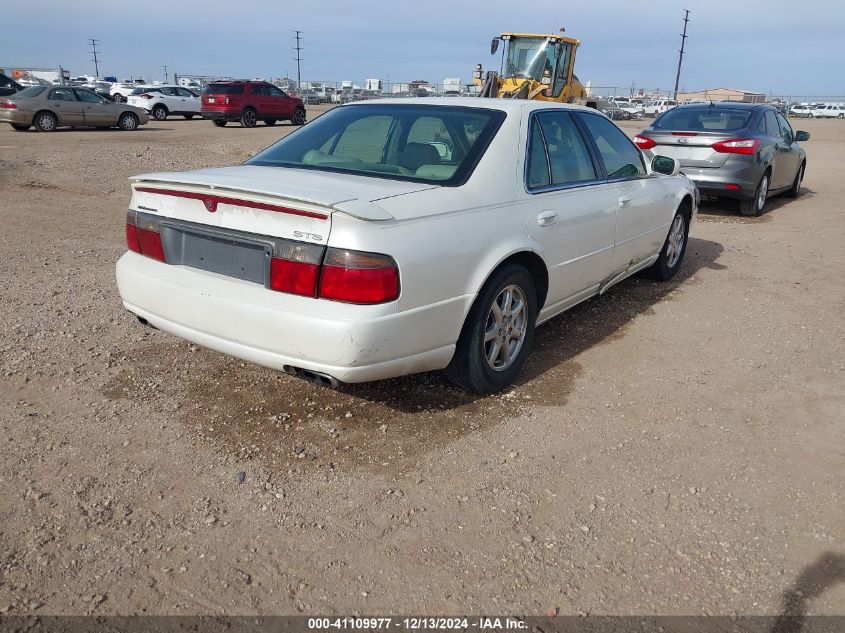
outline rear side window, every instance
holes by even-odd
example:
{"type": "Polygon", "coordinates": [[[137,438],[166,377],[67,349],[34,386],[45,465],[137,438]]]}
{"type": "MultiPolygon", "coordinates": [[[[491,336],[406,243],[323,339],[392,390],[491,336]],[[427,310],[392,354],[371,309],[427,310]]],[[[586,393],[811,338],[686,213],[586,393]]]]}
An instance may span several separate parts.
{"type": "Polygon", "coordinates": [[[728,108],[705,106],[699,107],[680,107],[668,111],[652,124],[653,129],[670,130],[697,131],[727,131],[744,129],[748,126],[753,116],[753,111],[739,108],[728,108]]]}
{"type": "Polygon", "coordinates": [[[545,185],[563,185],[595,180],[596,174],[588,149],[570,114],[563,112],[543,112],[535,116],[532,121],[531,141],[528,170],[529,187],[541,187],[545,185]]]}
{"type": "Polygon", "coordinates": [[[586,126],[595,143],[596,147],[603,162],[609,179],[632,178],[646,177],[647,174],[641,153],[625,134],[605,117],[598,115],[579,113],[580,118],[586,126]]]}
{"type": "Polygon", "coordinates": [[[243,94],[244,90],[244,84],[209,84],[204,92],[207,94],[228,94],[230,95],[243,94]]]}
{"type": "Polygon", "coordinates": [[[19,96],[31,98],[40,95],[46,88],[42,86],[35,86],[27,88],[15,94],[16,97],[19,96]]]}

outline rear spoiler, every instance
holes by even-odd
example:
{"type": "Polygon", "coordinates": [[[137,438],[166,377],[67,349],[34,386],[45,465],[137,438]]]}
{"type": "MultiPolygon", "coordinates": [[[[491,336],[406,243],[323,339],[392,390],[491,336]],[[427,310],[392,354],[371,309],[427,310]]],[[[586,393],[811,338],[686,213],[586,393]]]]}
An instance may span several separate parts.
{"type": "Polygon", "coordinates": [[[142,186],[148,186],[166,188],[179,187],[197,193],[213,193],[218,196],[235,195],[247,195],[271,198],[273,202],[281,204],[293,202],[298,202],[316,205],[346,214],[359,219],[369,221],[387,221],[395,219],[392,215],[375,203],[355,198],[333,202],[328,202],[311,195],[304,190],[298,194],[292,186],[286,185],[284,194],[276,191],[227,185],[222,186],[211,179],[199,178],[179,178],[180,174],[151,174],[144,176],[130,177],[133,189],[142,186]]]}

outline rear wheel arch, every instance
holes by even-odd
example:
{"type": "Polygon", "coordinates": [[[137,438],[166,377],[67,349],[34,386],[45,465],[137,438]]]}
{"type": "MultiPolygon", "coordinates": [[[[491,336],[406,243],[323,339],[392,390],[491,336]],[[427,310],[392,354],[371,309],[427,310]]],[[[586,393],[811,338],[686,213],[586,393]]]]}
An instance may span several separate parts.
{"type": "Polygon", "coordinates": [[[480,291],[491,277],[497,273],[500,269],[510,264],[516,264],[520,265],[526,269],[534,282],[538,311],[544,306],[548,291],[549,281],[548,269],[543,259],[534,251],[523,250],[511,254],[496,264],[484,278],[476,289],[476,293],[480,291]]]}

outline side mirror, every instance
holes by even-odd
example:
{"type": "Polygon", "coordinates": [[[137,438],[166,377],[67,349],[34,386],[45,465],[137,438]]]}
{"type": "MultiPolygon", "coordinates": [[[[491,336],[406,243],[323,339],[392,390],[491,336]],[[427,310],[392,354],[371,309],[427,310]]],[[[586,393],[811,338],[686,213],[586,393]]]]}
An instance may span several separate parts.
{"type": "Polygon", "coordinates": [[[800,142],[808,141],[810,139],[810,135],[808,132],[804,131],[797,131],[795,137],[795,141],[800,142]]]}
{"type": "Polygon", "coordinates": [[[491,42],[491,55],[496,53],[498,49],[499,45],[499,40],[498,38],[494,38],[491,42]]]}
{"type": "Polygon", "coordinates": [[[680,171],[680,164],[672,158],[660,155],[656,155],[652,162],[652,171],[670,176],[677,176],[680,171]]]}

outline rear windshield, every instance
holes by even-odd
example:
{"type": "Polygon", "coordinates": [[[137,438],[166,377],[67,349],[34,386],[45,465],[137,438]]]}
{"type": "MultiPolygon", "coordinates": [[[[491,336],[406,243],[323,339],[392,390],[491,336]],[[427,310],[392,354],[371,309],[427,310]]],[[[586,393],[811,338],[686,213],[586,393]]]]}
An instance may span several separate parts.
{"type": "Polygon", "coordinates": [[[244,91],[244,84],[209,84],[205,90],[205,94],[228,94],[232,95],[237,94],[242,94],[244,91]]]}
{"type": "Polygon", "coordinates": [[[504,112],[478,107],[380,105],[346,106],[334,109],[250,159],[247,164],[274,166],[356,174],[400,180],[455,186],[463,183],[469,176],[505,118],[504,112]]]}
{"type": "Polygon", "coordinates": [[[726,131],[746,128],[754,114],[752,110],[737,108],[702,106],[698,107],[682,107],[667,111],[653,123],[652,128],[664,130],[702,131],[726,131]]]}
{"type": "Polygon", "coordinates": [[[46,86],[32,86],[34,87],[29,87],[15,94],[14,96],[19,97],[25,97],[30,98],[35,97],[41,94],[46,88],[46,86]]]}

